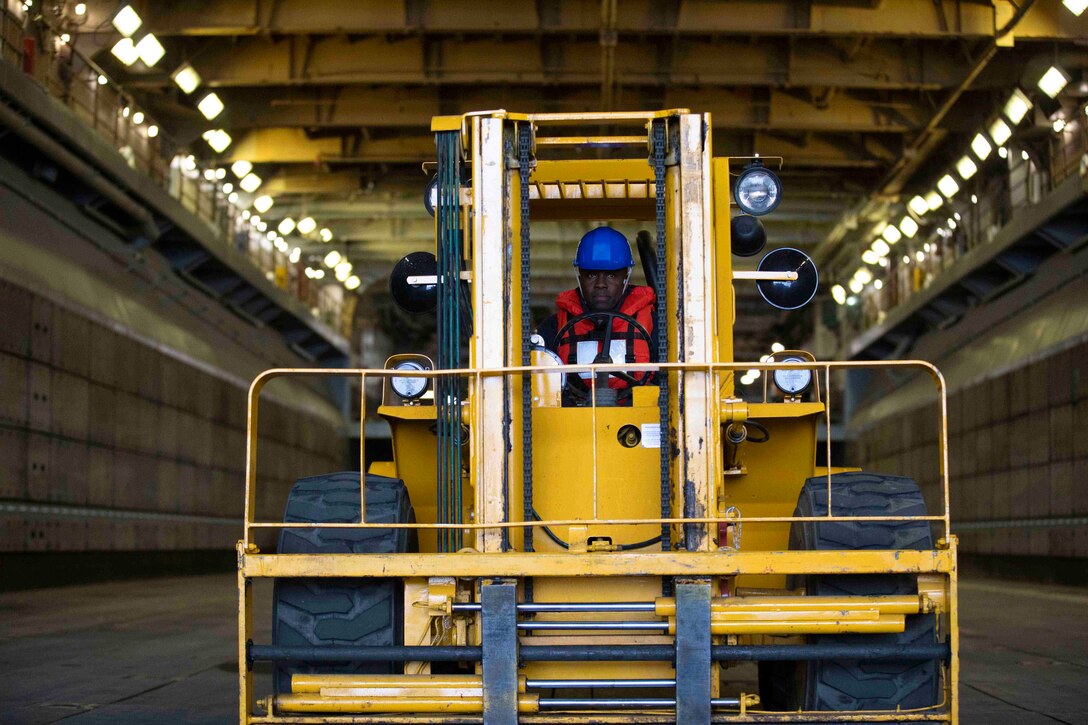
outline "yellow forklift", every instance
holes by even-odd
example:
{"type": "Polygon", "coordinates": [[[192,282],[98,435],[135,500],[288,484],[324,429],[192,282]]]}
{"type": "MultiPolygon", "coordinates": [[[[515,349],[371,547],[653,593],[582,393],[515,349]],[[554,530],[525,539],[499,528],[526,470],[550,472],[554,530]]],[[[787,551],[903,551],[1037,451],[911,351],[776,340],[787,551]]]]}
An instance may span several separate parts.
{"type": "Polygon", "coordinates": [[[956,540],[949,532],[947,442],[943,380],[935,368],[919,360],[863,364],[931,375],[938,401],[940,510],[931,513],[911,478],[831,466],[831,386],[854,362],[818,362],[806,351],[780,350],[755,363],[733,360],[734,285],[754,284],[768,304],[793,310],[813,299],[819,280],[811,258],[784,247],[765,254],[756,271],[734,271],[731,257],[761,252],[766,235],[759,217],[775,210],[783,191],[770,159],[713,157],[710,115],[676,111],[533,115],[494,110],[433,119],[438,164],[424,199],[435,220],[436,248],[404,257],[391,274],[392,295],[407,310],[437,313],[437,356],[398,353],[380,370],[271,369],[254,380],[250,393],[244,538],[238,544],[240,722],[472,723],[957,722],[956,540]],[[366,461],[362,423],[359,470],[303,478],[291,490],[282,520],[258,520],[258,402],[266,382],[288,376],[350,376],[359,381],[364,421],[368,387],[381,388],[379,413],[391,426],[394,461],[366,461]],[[592,311],[567,320],[567,328],[586,322],[603,336],[592,361],[563,360],[536,332],[530,315],[535,221],[539,220],[633,220],[648,227],[636,244],[653,298],[651,330],[623,313],[592,311]],[[252,583],[261,578],[274,579],[271,640],[254,639],[252,583]],[[613,328],[651,352],[648,360],[612,355],[613,328]],[[759,684],[738,692],[729,670],[754,661],[759,684]],[[280,537],[274,554],[261,551],[256,541],[270,529],[280,537]],[[735,372],[754,369],[764,372],[758,386],[742,385],[735,372]],[[272,678],[255,675],[256,663],[270,663],[272,678]]]}

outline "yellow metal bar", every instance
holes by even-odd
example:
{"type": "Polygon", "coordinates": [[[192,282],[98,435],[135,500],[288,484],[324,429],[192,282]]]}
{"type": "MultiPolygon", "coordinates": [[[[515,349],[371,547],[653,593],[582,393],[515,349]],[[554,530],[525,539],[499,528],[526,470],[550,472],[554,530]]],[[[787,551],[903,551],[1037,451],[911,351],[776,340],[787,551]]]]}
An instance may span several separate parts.
{"type": "MultiPolygon", "coordinates": [[[[483,695],[462,698],[446,697],[420,697],[407,695],[398,697],[324,697],[307,694],[301,695],[285,694],[276,696],[275,703],[277,710],[284,712],[334,712],[347,713],[388,712],[413,713],[480,713],[483,708],[483,695]]],[[[518,698],[519,712],[538,712],[538,696],[534,694],[520,694],[518,698]]]]}
{"type": "Polygon", "coordinates": [[[596,576],[731,576],[741,574],[814,574],[947,573],[955,567],[955,556],[947,550],[786,551],[782,552],[720,550],[712,552],[657,552],[653,553],[597,552],[575,555],[567,553],[471,552],[439,554],[293,554],[285,555],[245,554],[239,562],[246,577],[412,577],[417,576],[520,577],[524,576],[565,577],[589,574],[596,576]]]}
{"type": "MultiPolygon", "coordinates": [[[[315,693],[324,688],[381,688],[394,686],[402,688],[454,687],[477,688],[482,687],[482,677],[478,675],[386,674],[293,674],[291,680],[291,690],[293,694],[315,693]]],[[[524,678],[520,678],[519,691],[524,691],[525,687],[524,678]]]]}
{"type": "Polygon", "coordinates": [[[366,523],[366,496],[365,487],[366,479],[365,444],[366,398],[366,371],[360,375],[360,404],[359,427],[360,440],[359,449],[359,461],[360,481],[359,485],[360,499],[360,509],[359,522],[366,523]]]}
{"type": "MultiPolygon", "coordinates": [[[[920,598],[915,595],[896,596],[775,596],[725,597],[712,599],[712,613],[751,612],[759,611],[783,612],[873,610],[885,614],[917,614],[920,608],[920,598]]],[[[675,598],[660,598],[655,601],[655,615],[660,616],[675,616],[675,598]]]]}
{"type": "MultiPolygon", "coordinates": [[[[243,573],[243,567],[239,566],[237,573],[238,598],[237,613],[238,622],[237,655],[239,678],[239,723],[246,725],[255,702],[252,675],[249,666],[247,647],[252,635],[252,591],[251,584],[243,573]]],[[[244,550],[243,543],[238,542],[239,561],[244,550]]]]}
{"type": "MultiPolygon", "coordinates": [[[[711,632],[715,635],[787,635],[853,633],[895,633],[904,631],[905,621],[903,615],[877,615],[866,618],[854,616],[827,617],[825,612],[823,619],[789,619],[750,621],[723,621],[711,619],[711,632]]],[[[669,618],[669,634],[675,634],[675,618],[669,618]]]]}
{"type": "Polygon", "coordinates": [[[536,142],[538,147],[559,146],[610,146],[633,145],[647,145],[649,137],[645,136],[574,136],[552,137],[537,137],[536,142]]]}

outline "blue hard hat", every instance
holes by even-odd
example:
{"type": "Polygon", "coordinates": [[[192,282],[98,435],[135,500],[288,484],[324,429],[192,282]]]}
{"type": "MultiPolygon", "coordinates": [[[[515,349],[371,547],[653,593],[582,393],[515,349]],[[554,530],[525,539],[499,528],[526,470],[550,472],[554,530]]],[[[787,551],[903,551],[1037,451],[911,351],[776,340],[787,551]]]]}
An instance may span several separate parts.
{"type": "Polygon", "coordinates": [[[603,271],[634,267],[634,262],[629,243],[623,234],[609,227],[602,226],[591,230],[582,237],[577,249],[574,265],[580,269],[603,271]]]}

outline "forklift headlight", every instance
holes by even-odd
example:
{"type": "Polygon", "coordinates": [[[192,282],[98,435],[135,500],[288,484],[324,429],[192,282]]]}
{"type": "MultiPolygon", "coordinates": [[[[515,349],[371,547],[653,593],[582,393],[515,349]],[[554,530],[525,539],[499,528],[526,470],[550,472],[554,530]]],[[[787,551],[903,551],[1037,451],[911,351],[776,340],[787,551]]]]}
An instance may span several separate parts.
{"type": "MultiPolygon", "coordinates": [[[[404,400],[415,400],[422,396],[427,390],[429,386],[429,379],[424,377],[392,376],[390,382],[393,391],[404,400]]],[[[426,369],[422,364],[412,361],[405,361],[395,365],[394,370],[417,371],[422,371],[426,369]]]]}
{"type": "Polygon", "coordinates": [[[425,208],[430,216],[434,217],[438,202],[438,177],[436,175],[429,181],[424,190],[424,194],[423,198],[425,208]]]}
{"type": "Polygon", "coordinates": [[[757,160],[742,172],[734,187],[734,199],[743,212],[756,216],[761,216],[769,213],[775,209],[781,200],[781,183],[776,174],[764,167],[761,161],[757,160]]]}

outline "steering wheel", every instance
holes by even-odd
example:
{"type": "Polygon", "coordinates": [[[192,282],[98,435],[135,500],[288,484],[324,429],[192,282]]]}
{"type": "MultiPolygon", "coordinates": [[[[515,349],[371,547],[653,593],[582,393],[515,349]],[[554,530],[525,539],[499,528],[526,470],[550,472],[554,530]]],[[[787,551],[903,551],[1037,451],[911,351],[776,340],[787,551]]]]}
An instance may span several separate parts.
{"type": "MultiPolygon", "coordinates": [[[[606,322],[605,334],[601,349],[593,360],[593,364],[611,364],[610,349],[613,336],[613,325],[616,320],[625,322],[633,333],[632,345],[635,338],[644,340],[649,351],[651,363],[657,362],[657,356],[652,337],[643,325],[631,315],[614,311],[589,311],[571,318],[558,332],[555,338],[555,344],[558,349],[566,336],[572,333],[576,325],[586,320],[601,319],[606,322]]],[[[641,380],[623,371],[602,371],[599,375],[616,377],[631,386],[648,385],[654,376],[654,372],[645,374],[641,380]]],[[[572,374],[576,380],[581,381],[577,374],[571,373],[565,376],[569,380],[572,374]]],[[[566,387],[572,387],[568,382],[566,387]]]]}

